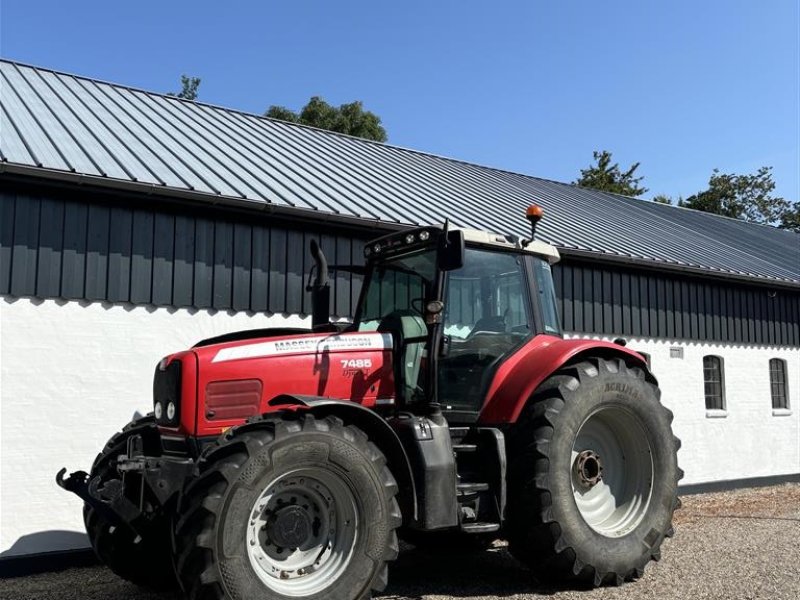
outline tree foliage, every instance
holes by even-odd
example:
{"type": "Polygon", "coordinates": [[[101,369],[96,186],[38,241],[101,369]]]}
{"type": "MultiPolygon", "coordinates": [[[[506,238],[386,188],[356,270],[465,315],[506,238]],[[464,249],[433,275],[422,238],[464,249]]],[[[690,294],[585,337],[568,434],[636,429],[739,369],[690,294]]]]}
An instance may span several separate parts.
{"type": "Polygon", "coordinates": [[[379,117],[370,111],[364,111],[362,101],[356,101],[335,107],[330,105],[320,97],[315,96],[297,113],[285,107],[273,105],[266,111],[265,116],[285,121],[302,124],[372,140],[384,142],[388,139],[379,117]]]}
{"type": "Polygon", "coordinates": [[[800,233],[800,200],[792,204],[782,215],[778,226],[781,228],[790,230],[795,232],[800,233]]]}
{"type": "Polygon", "coordinates": [[[185,75],[181,75],[181,84],[182,88],[180,92],[174,93],[169,93],[168,95],[192,101],[196,100],[198,94],[198,90],[201,80],[199,77],[190,77],[185,75]]]}
{"type": "Polygon", "coordinates": [[[658,194],[652,198],[652,201],[656,203],[666,204],[670,205],[674,203],[672,198],[665,194],[658,194]]]}
{"type": "Polygon", "coordinates": [[[755,173],[742,175],[721,173],[718,169],[714,169],[708,183],[708,188],[681,201],[679,205],[685,207],[757,223],[776,225],[783,222],[784,215],[788,215],[793,208],[792,204],[783,198],[773,194],[775,186],[772,176],[772,167],[765,166],[758,169],[755,173]]]}
{"type": "Polygon", "coordinates": [[[644,176],[636,177],[635,173],[641,163],[637,162],[624,171],[620,169],[618,163],[612,163],[612,155],[610,151],[593,151],[593,157],[596,163],[588,168],[581,170],[581,177],[573,183],[579,186],[593,189],[636,197],[645,193],[648,189],[639,185],[644,176]]]}

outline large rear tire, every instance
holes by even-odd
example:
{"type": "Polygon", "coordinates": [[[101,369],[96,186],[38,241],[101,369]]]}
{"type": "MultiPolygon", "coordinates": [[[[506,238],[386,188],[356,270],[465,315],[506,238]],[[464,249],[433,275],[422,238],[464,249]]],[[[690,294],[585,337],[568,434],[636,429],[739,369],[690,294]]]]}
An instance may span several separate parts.
{"type": "MultiPolygon", "coordinates": [[[[85,503],[83,513],[85,526],[92,546],[99,559],[117,575],[137,585],[158,590],[169,590],[177,587],[170,549],[170,522],[161,510],[156,510],[152,517],[150,531],[154,534],[145,538],[140,538],[128,528],[115,526],[110,523],[90,505],[85,503]]],[[[121,485],[120,475],[115,467],[118,456],[126,453],[128,440],[137,435],[142,437],[144,453],[150,456],[158,456],[162,454],[159,433],[152,415],[133,420],[110,439],[100,454],[96,457],[90,472],[90,478],[100,477],[100,487],[121,485]]]]}
{"type": "Polygon", "coordinates": [[[185,592],[193,600],[266,598],[280,600],[291,598],[360,600],[385,587],[387,580],[387,561],[394,559],[398,551],[396,529],[402,521],[395,497],[398,488],[383,455],[361,430],[333,416],[318,420],[308,414],[289,414],[258,420],[227,432],[200,462],[200,476],[188,486],[180,502],[175,537],[178,574],[185,592]]]}
{"type": "Polygon", "coordinates": [[[677,464],[677,451],[680,444],[671,431],[672,413],[660,403],[660,393],[652,377],[643,368],[619,358],[591,358],[560,370],[542,384],[511,433],[510,445],[508,526],[507,533],[511,553],[531,568],[540,580],[577,581],[596,586],[606,583],[617,584],[640,577],[648,561],[659,558],[662,541],[672,533],[672,514],[678,505],[677,485],[682,473],[677,464]]]}

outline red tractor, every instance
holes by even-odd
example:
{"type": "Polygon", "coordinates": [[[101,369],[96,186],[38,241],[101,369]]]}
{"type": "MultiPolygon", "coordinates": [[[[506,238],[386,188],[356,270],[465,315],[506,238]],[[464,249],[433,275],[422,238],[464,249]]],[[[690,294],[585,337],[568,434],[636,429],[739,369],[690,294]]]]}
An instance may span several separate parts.
{"type": "MultiPolygon", "coordinates": [[[[363,599],[387,585],[387,563],[398,555],[398,534],[416,544],[448,544],[450,548],[476,547],[498,537],[508,540],[509,550],[541,580],[577,581],[594,586],[638,578],[670,534],[679,476],[670,411],[660,404],[658,386],[641,355],[619,343],[562,338],[550,265],[558,260],[557,249],[542,242],[444,226],[391,233],[365,246],[365,267],[339,267],[364,276],[353,323],[329,323],[328,267],[320,249],[313,241],[312,329],[264,329],[222,335],[160,360],[154,373],[154,413],[129,424],[108,442],[88,473],[57,474],[59,485],[83,498],[86,529],[98,557],[118,575],[145,586],[167,587],[178,583],[191,599],[363,599]]],[[[528,209],[533,234],[542,209],[528,209]]]]}

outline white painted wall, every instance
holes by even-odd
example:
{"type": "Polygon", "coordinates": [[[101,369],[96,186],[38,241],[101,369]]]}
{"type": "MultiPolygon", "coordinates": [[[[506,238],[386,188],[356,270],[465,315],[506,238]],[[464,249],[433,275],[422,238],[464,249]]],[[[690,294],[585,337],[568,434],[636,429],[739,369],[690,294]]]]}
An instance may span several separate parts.
{"type": "Polygon", "coordinates": [[[651,369],[658,379],[662,392],[662,401],[675,415],[673,430],[682,442],[678,461],[685,474],[682,484],[690,484],[800,473],[800,348],[787,348],[628,338],[628,347],[651,354],[651,369]],[[705,408],[703,372],[704,355],[717,355],[724,359],[726,410],[724,414],[708,413],[705,408]],[[768,361],[772,358],[781,358],[787,361],[790,411],[772,412],[768,361]],[[670,348],[683,348],[683,358],[670,358],[670,348]]]}
{"type": "Polygon", "coordinates": [[[58,488],[53,477],[61,467],[87,470],[111,434],[130,421],[136,411],[149,412],[152,406],[152,375],[160,357],[189,347],[201,339],[236,330],[273,326],[300,326],[309,324],[300,318],[110,304],[3,298],[0,302],[0,557],[86,546],[79,498],[58,488]]]}
{"type": "MultiPolygon", "coordinates": [[[[87,303],[5,298],[0,299],[0,557],[86,546],[79,499],[57,488],[53,476],[62,467],[87,469],[110,435],[130,420],[136,411],[150,411],[153,368],[162,356],[188,347],[203,338],[235,330],[272,326],[296,326],[308,323],[296,317],[87,303]]],[[[678,458],[686,472],[685,483],[800,473],[800,349],[735,346],[632,339],[628,346],[651,354],[653,369],[661,382],[664,403],[675,412],[674,430],[684,443],[678,458]],[[707,418],[703,402],[702,355],[715,354],[725,357],[727,417],[707,418]],[[769,393],[768,358],[783,357],[788,363],[791,415],[773,416],[769,393]],[[684,359],[670,359],[669,347],[683,347],[684,359]]]]}

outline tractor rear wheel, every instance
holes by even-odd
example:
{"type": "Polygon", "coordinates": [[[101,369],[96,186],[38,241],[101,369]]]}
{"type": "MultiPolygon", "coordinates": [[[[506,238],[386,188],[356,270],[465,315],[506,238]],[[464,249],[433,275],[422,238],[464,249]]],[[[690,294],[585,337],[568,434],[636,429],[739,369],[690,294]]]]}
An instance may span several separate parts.
{"type": "Polygon", "coordinates": [[[395,558],[398,551],[396,529],[402,520],[396,499],[397,486],[384,457],[361,430],[331,416],[318,420],[308,413],[266,417],[228,431],[201,460],[199,477],[188,485],[180,503],[175,532],[176,567],[185,592],[193,600],[265,598],[280,600],[289,598],[359,600],[370,597],[372,590],[382,590],[387,582],[387,561],[395,558]]]}
{"type": "Polygon", "coordinates": [[[648,372],[631,362],[618,358],[593,358],[562,368],[540,386],[510,437],[509,496],[507,537],[512,554],[530,567],[540,580],[578,581],[597,586],[607,583],[617,584],[640,577],[648,561],[659,558],[662,541],[672,533],[672,514],[678,505],[677,485],[682,473],[677,464],[677,451],[680,444],[671,431],[672,413],[660,403],[660,392],[648,372]]]}
{"type": "MultiPolygon", "coordinates": [[[[83,512],[85,527],[92,546],[99,559],[117,575],[137,585],[159,590],[169,590],[177,587],[170,549],[170,521],[161,511],[155,510],[151,530],[155,536],[141,538],[128,528],[113,525],[86,503],[83,512]]],[[[153,417],[149,415],[134,420],[111,438],[95,460],[90,472],[90,478],[100,477],[100,487],[121,485],[120,475],[115,467],[118,456],[126,453],[128,441],[131,437],[138,435],[142,438],[144,452],[149,456],[157,456],[161,454],[160,436],[153,417]]]]}

